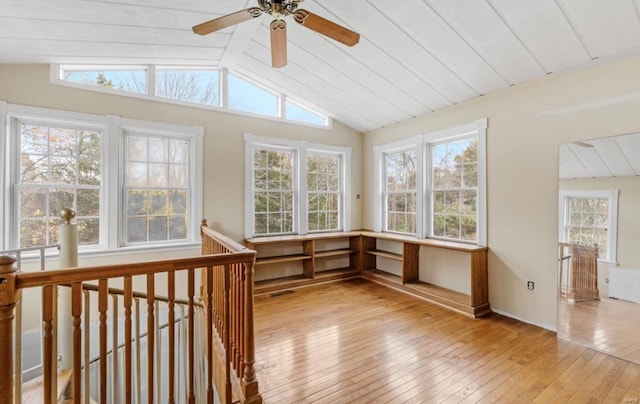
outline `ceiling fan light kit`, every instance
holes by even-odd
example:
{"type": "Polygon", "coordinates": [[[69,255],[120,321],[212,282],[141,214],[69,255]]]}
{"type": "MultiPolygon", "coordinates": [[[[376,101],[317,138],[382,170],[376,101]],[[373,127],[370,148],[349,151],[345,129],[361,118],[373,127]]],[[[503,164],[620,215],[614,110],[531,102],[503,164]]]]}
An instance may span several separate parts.
{"type": "Polygon", "coordinates": [[[259,7],[253,7],[223,16],[197,25],[192,28],[194,33],[202,36],[260,16],[264,13],[271,15],[275,19],[270,23],[272,66],[277,68],[285,66],[287,62],[287,54],[286,23],[283,19],[293,14],[293,20],[303,26],[348,46],[353,46],[358,43],[360,38],[359,34],[342,26],[306,10],[298,9],[298,5],[304,0],[258,0],[259,7]]]}

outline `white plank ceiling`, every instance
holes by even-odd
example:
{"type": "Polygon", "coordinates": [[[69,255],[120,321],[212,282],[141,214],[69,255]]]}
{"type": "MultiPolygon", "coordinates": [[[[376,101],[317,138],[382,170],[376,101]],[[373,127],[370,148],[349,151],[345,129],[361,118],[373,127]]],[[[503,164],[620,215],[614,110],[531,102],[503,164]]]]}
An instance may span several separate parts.
{"type": "Polygon", "coordinates": [[[304,101],[356,130],[366,132],[449,106],[503,88],[556,72],[586,66],[599,58],[614,59],[640,51],[640,0],[306,0],[301,7],[361,33],[360,43],[351,49],[302,27],[288,18],[288,65],[281,69],[271,68],[268,25],[271,17],[267,15],[203,37],[191,33],[192,25],[258,4],[254,0],[0,0],[0,63],[162,64],[224,67],[262,82],[267,86],[304,101]]]}
{"type": "Polygon", "coordinates": [[[595,178],[631,176],[640,176],[640,133],[637,133],[560,145],[559,151],[559,175],[560,179],[595,178]]]}

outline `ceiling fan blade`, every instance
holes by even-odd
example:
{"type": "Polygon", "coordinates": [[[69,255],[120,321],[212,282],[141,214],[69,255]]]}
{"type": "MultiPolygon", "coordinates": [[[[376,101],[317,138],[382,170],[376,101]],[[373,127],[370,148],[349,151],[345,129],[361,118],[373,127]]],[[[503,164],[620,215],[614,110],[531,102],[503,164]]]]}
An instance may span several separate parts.
{"type": "Polygon", "coordinates": [[[261,9],[257,7],[253,7],[220,17],[197,25],[192,28],[193,32],[199,35],[206,35],[211,33],[248,20],[259,17],[262,13],[261,9]]]}
{"type": "Polygon", "coordinates": [[[271,34],[271,42],[272,64],[273,67],[278,68],[285,66],[287,63],[287,50],[286,27],[285,21],[278,19],[272,21],[270,26],[271,34]]]}
{"type": "Polygon", "coordinates": [[[359,42],[360,36],[359,34],[333,22],[313,13],[301,9],[294,12],[294,17],[295,21],[304,26],[344,44],[348,46],[353,46],[359,42]]]}

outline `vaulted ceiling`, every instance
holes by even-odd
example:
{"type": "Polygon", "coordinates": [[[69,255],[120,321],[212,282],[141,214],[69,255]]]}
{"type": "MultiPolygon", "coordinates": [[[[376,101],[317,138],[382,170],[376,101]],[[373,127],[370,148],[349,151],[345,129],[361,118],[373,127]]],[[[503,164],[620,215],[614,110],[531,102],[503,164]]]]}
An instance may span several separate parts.
{"type": "Polygon", "coordinates": [[[247,75],[276,90],[298,97],[345,124],[364,132],[402,121],[507,87],[552,73],[590,65],[597,58],[613,59],[640,51],[640,0],[307,0],[299,6],[361,33],[361,42],[352,49],[296,24],[288,17],[288,65],[280,69],[271,68],[269,33],[270,16],[263,16],[206,36],[193,35],[192,25],[256,5],[254,0],[0,0],[0,63],[156,64],[218,66],[247,75]]]}

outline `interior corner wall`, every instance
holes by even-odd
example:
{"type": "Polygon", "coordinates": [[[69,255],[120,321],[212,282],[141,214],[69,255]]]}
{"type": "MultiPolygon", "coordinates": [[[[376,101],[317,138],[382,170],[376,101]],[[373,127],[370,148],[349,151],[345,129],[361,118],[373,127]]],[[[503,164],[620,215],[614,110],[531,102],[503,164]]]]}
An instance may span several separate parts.
{"type": "MultiPolygon", "coordinates": [[[[556,330],[556,286],[558,226],[558,144],[640,131],[640,57],[636,56],[586,70],[556,75],[471,100],[449,108],[366,134],[363,143],[363,173],[373,172],[373,146],[472,122],[481,118],[488,118],[487,141],[487,185],[489,268],[489,292],[491,308],[496,311],[552,330],[556,330]],[[527,291],[526,281],[535,281],[535,290],[527,291]]],[[[373,209],[373,178],[368,177],[364,185],[363,226],[373,228],[375,213],[373,209]]]]}
{"type": "MultiPolygon", "coordinates": [[[[277,137],[352,148],[351,187],[351,228],[361,229],[361,200],[356,199],[356,195],[362,192],[361,152],[362,148],[362,134],[336,121],[330,130],[218,111],[109,94],[51,84],[49,80],[49,65],[34,64],[24,65],[0,65],[0,99],[15,104],[102,115],[110,114],[127,118],[165,123],[204,127],[204,212],[195,212],[207,219],[210,226],[238,241],[244,239],[244,133],[249,132],[260,136],[277,137]]],[[[157,259],[162,258],[155,253],[150,255],[157,259]]],[[[123,259],[114,256],[113,260],[123,259]]]]}

